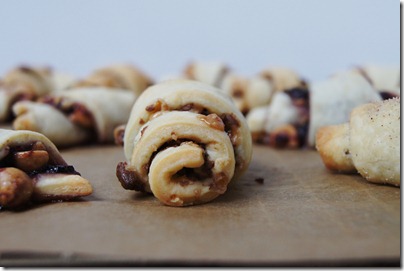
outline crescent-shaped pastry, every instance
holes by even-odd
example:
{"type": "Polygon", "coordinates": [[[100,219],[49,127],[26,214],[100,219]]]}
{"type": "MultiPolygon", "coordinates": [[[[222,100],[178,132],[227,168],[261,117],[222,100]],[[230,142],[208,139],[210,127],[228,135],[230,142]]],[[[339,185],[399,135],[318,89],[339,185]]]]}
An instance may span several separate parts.
{"type": "Polygon", "coordinates": [[[266,106],[262,106],[254,108],[247,114],[247,122],[250,128],[254,142],[267,145],[278,148],[294,148],[301,147],[306,144],[307,132],[310,118],[309,113],[309,93],[307,89],[303,88],[293,88],[282,92],[278,92],[274,94],[270,104],[266,106]]]}
{"type": "Polygon", "coordinates": [[[186,65],[183,74],[189,79],[198,81],[214,86],[219,87],[224,79],[225,75],[229,73],[230,69],[228,66],[221,62],[217,61],[217,62],[213,61],[209,62],[193,61],[186,65]]]}
{"type": "Polygon", "coordinates": [[[126,64],[116,64],[105,67],[96,70],[92,73],[86,78],[78,82],[73,86],[74,88],[81,87],[97,86],[106,87],[113,89],[123,89],[130,90],[134,92],[137,97],[141,92],[149,86],[153,84],[153,80],[151,78],[138,68],[132,65],[126,64]]]}
{"type": "Polygon", "coordinates": [[[25,129],[39,132],[45,135],[59,147],[65,147],[85,143],[90,141],[101,143],[109,143],[114,141],[114,129],[118,126],[126,123],[131,109],[136,97],[134,93],[123,90],[117,90],[112,91],[107,88],[93,87],[87,88],[79,88],[66,91],[50,96],[44,97],[35,103],[26,101],[20,102],[14,105],[13,110],[16,116],[17,116],[13,123],[13,128],[17,130],[25,129]]]}
{"type": "Polygon", "coordinates": [[[400,98],[393,98],[379,102],[365,104],[357,107],[351,112],[349,123],[331,126],[325,126],[318,130],[316,147],[326,167],[331,170],[335,171],[351,173],[356,171],[370,182],[400,186],[400,98]]]}
{"type": "Polygon", "coordinates": [[[127,162],[118,163],[117,174],[123,188],[152,193],[166,205],[183,206],[204,203],[212,200],[225,192],[229,183],[233,178],[241,175],[247,168],[251,160],[252,148],[251,136],[243,116],[230,99],[213,86],[200,82],[188,80],[174,80],[163,82],[148,88],[138,99],[134,105],[124,133],[124,149],[127,162]]]}
{"type": "Polygon", "coordinates": [[[392,66],[369,65],[365,65],[355,69],[360,72],[365,78],[369,80],[373,87],[380,92],[381,92],[382,96],[389,97],[389,98],[394,97],[400,96],[400,89],[401,89],[400,85],[401,81],[400,79],[401,75],[400,71],[400,67],[392,66]]]}
{"type": "Polygon", "coordinates": [[[274,93],[277,92],[286,90],[294,88],[306,88],[306,83],[297,72],[289,68],[283,67],[270,67],[261,71],[259,75],[264,78],[271,82],[272,87],[274,93]]]}
{"type": "Polygon", "coordinates": [[[269,104],[272,97],[273,92],[273,88],[271,82],[259,76],[255,76],[250,78],[243,77],[235,74],[227,74],[224,78],[219,88],[224,91],[227,95],[231,97],[239,110],[245,115],[253,108],[269,104]]]}
{"type": "Polygon", "coordinates": [[[11,117],[11,108],[13,104],[20,100],[33,100],[38,97],[40,97],[48,93],[52,90],[52,70],[48,68],[37,68],[25,66],[21,66],[11,70],[5,75],[0,83],[0,122],[8,121],[11,117]]]}
{"type": "Polygon", "coordinates": [[[19,207],[31,200],[40,201],[68,200],[92,194],[92,187],[88,180],[84,179],[72,166],[66,163],[53,143],[43,135],[35,132],[27,131],[17,131],[0,129],[0,207],[11,208],[19,207]]]}
{"type": "Polygon", "coordinates": [[[247,117],[247,121],[251,129],[255,142],[269,145],[277,147],[300,147],[304,146],[315,147],[315,136],[318,129],[323,126],[337,124],[341,124],[348,121],[350,112],[357,106],[363,104],[382,100],[382,96],[371,85],[363,76],[356,72],[345,71],[347,72],[341,72],[325,80],[312,83],[308,89],[302,88],[294,88],[281,92],[275,93],[270,104],[266,107],[258,107],[251,110],[247,117]]]}

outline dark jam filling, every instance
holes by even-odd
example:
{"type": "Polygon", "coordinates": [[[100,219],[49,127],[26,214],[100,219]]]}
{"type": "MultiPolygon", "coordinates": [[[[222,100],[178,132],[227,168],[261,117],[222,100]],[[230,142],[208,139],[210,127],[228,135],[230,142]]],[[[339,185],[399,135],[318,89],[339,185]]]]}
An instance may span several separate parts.
{"type": "Polygon", "coordinates": [[[302,99],[308,102],[309,98],[309,92],[307,88],[303,88],[297,87],[298,88],[294,88],[286,90],[285,93],[289,95],[292,100],[301,99],[302,99]]]}
{"type": "Polygon", "coordinates": [[[28,172],[28,174],[30,177],[34,177],[35,175],[42,174],[63,174],[76,175],[80,175],[80,173],[76,171],[74,167],[70,165],[46,165],[46,166],[38,170],[33,170],[35,171],[28,172]]]}
{"type": "Polygon", "coordinates": [[[380,91],[379,93],[382,99],[385,100],[397,97],[399,97],[399,95],[397,95],[394,93],[387,91],[380,91]]]}
{"type": "Polygon", "coordinates": [[[299,147],[303,147],[307,141],[308,131],[310,116],[309,117],[310,107],[309,101],[310,95],[308,88],[296,87],[298,88],[293,88],[285,91],[285,93],[289,95],[293,103],[298,109],[300,113],[300,120],[294,126],[297,132],[298,141],[299,147]]]}
{"type": "MultiPolygon", "coordinates": [[[[67,174],[80,175],[80,173],[75,170],[73,166],[69,165],[53,165],[54,161],[47,162],[50,163],[39,169],[31,171],[25,173],[31,177],[32,177],[38,174],[42,174],[63,173],[67,174]]],[[[15,167],[13,159],[13,155],[18,152],[31,151],[36,142],[32,142],[24,145],[9,147],[8,154],[4,159],[0,161],[0,168],[7,167],[15,167]]]]}

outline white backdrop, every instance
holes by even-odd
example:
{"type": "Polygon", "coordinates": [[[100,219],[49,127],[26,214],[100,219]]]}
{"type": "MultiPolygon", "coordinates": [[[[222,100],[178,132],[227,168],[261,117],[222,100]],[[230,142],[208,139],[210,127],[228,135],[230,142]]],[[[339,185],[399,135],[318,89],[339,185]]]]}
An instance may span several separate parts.
{"type": "Polygon", "coordinates": [[[353,65],[368,63],[387,65],[400,65],[400,2],[395,0],[177,0],[0,0],[0,76],[9,69],[20,64],[49,65],[61,71],[83,76],[98,67],[114,63],[126,62],[135,64],[155,78],[163,77],[167,74],[178,74],[190,60],[223,61],[240,74],[251,75],[268,66],[284,66],[293,68],[309,80],[322,79],[335,71],[347,68],[353,65]]]}

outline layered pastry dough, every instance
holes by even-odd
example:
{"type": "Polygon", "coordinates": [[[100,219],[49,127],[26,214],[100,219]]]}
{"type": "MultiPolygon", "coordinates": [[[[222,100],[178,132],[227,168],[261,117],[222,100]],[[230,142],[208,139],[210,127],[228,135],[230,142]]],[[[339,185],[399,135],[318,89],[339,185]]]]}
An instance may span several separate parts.
{"type": "Polygon", "coordinates": [[[351,113],[349,123],[323,127],[319,129],[316,135],[317,139],[316,147],[326,167],[333,171],[348,173],[358,172],[370,182],[400,186],[400,98],[393,98],[381,102],[364,104],[355,108],[351,113]]]}
{"type": "Polygon", "coordinates": [[[132,65],[126,64],[116,64],[105,67],[96,70],[84,79],[76,83],[73,87],[87,87],[92,86],[107,87],[113,89],[124,89],[133,91],[137,97],[144,89],[153,84],[153,80],[151,78],[138,68],[132,65]]]}
{"type": "Polygon", "coordinates": [[[92,185],[76,171],[73,166],[67,164],[53,143],[43,135],[35,132],[27,131],[16,131],[0,129],[0,207],[9,208],[17,208],[31,201],[41,201],[68,200],[89,195],[92,193],[92,185]]]}
{"type": "Polygon", "coordinates": [[[382,100],[382,96],[371,85],[363,76],[358,73],[348,72],[341,72],[334,76],[322,81],[312,83],[308,89],[300,88],[296,88],[281,92],[275,94],[270,105],[266,107],[258,107],[252,110],[247,116],[247,120],[254,138],[256,142],[270,145],[278,147],[315,146],[315,135],[318,128],[327,125],[340,124],[346,122],[352,109],[361,104],[382,100]],[[298,140],[298,144],[294,144],[295,141],[298,140]]]}
{"type": "Polygon", "coordinates": [[[228,185],[233,178],[241,175],[247,168],[251,160],[252,148],[251,136],[243,116],[230,99],[213,86],[196,81],[186,80],[172,80],[155,85],[149,88],[139,97],[134,106],[124,132],[123,140],[126,162],[119,163],[117,167],[117,176],[123,188],[152,193],[162,202],[167,205],[182,206],[204,203],[212,200],[226,191],[228,185]]]}
{"type": "Polygon", "coordinates": [[[55,144],[59,147],[64,147],[91,142],[106,143],[113,142],[114,138],[114,129],[118,126],[126,123],[131,109],[136,97],[135,93],[124,90],[116,89],[112,92],[109,88],[93,87],[83,88],[85,87],[68,90],[51,96],[43,97],[36,102],[26,101],[19,102],[13,106],[13,111],[16,117],[13,123],[14,130],[30,130],[42,133],[46,136],[55,144]]]}

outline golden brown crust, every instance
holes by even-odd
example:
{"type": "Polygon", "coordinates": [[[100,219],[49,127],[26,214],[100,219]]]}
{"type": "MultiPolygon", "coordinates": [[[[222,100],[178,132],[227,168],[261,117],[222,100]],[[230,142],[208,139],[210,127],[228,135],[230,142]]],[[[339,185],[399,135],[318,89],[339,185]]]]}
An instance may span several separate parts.
{"type": "Polygon", "coordinates": [[[352,161],[349,149],[349,128],[348,124],[342,124],[340,125],[335,125],[322,127],[318,129],[316,136],[316,148],[320,155],[325,166],[330,170],[339,172],[352,173],[356,172],[355,168],[352,161]]]}

